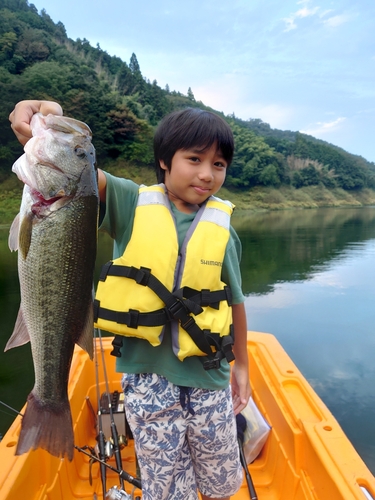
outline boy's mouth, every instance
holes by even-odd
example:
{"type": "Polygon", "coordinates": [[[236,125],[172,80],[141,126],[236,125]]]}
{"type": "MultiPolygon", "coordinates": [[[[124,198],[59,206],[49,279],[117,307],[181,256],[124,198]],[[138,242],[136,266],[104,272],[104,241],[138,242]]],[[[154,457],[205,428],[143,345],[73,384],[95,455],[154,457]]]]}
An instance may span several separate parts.
{"type": "Polygon", "coordinates": [[[206,187],[198,186],[192,186],[195,191],[199,194],[206,194],[210,192],[210,188],[206,187]]]}

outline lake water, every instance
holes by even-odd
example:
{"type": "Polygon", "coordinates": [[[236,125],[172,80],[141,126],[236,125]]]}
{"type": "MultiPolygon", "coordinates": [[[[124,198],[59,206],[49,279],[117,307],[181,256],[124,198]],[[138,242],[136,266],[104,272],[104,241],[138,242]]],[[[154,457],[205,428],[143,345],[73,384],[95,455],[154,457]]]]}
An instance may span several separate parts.
{"type": "MultiPolygon", "coordinates": [[[[233,223],[243,243],[242,273],[249,329],[274,334],[299,368],[335,416],[370,469],[375,473],[375,337],[375,207],[360,208],[300,210],[255,214],[239,213],[234,216],[233,223]]],[[[0,227],[0,306],[2,325],[0,331],[0,399],[20,410],[33,384],[33,371],[29,345],[3,353],[3,349],[12,331],[19,306],[19,292],[16,255],[9,252],[7,245],[9,227],[0,227]]],[[[100,236],[98,261],[102,263],[111,258],[111,241],[106,237],[100,236]]],[[[0,433],[4,433],[14,418],[13,412],[0,407],[0,433]]]]}

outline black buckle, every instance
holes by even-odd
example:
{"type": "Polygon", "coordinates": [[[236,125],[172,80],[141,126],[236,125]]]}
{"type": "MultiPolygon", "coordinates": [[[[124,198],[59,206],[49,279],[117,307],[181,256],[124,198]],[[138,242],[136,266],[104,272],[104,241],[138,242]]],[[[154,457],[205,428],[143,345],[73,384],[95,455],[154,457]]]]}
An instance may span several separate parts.
{"type": "Polygon", "coordinates": [[[116,357],[121,357],[121,352],[120,350],[123,345],[123,341],[122,341],[121,337],[120,337],[116,335],[113,340],[112,343],[113,349],[110,354],[116,357]]]}
{"type": "Polygon", "coordinates": [[[179,320],[181,321],[185,319],[188,313],[188,311],[184,304],[181,300],[177,298],[175,302],[170,306],[167,309],[167,313],[170,319],[174,319],[179,320]]]}
{"type": "Polygon", "coordinates": [[[203,366],[205,370],[215,369],[219,369],[221,365],[221,362],[220,358],[215,357],[215,358],[204,361],[203,366]]]}

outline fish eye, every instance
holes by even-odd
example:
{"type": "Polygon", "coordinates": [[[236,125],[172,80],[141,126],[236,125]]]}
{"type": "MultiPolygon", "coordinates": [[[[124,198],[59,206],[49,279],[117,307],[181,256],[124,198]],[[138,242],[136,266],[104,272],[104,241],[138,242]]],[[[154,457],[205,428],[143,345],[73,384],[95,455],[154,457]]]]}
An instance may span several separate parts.
{"type": "Polygon", "coordinates": [[[80,158],[85,158],[86,156],[86,151],[82,148],[78,146],[74,149],[76,155],[80,158]]]}

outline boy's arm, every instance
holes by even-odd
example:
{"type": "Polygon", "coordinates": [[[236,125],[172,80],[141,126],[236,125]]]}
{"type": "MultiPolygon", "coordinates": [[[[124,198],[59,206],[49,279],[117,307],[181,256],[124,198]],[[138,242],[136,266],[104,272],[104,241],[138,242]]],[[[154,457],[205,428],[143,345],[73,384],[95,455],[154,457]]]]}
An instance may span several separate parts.
{"type": "Polygon", "coordinates": [[[101,169],[98,169],[98,183],[99,197],[101,202],[104,203],[106,202],[106,192],[107,180],[105,175],[101,169]]]}
{"type": "Polygon", "coordinates": [[[249,379],[249,369],[247,347],[247,325],[245,308],[243,303],[232,305],[233,324],[234,328],[235,340],[233,350],[235,357],[235,361],[232,370],[231,382],[233,405],[235,414],[237,414],[245,408],[251,394],[251,389],[249,379]]]}
{"type": "MultiPolygon", "coordinates": [[[[9,119],[11,123],[11,127],[17,138],[22,145],[25,145],[32,136],[30,125],[31,118],[36,113],[41,113],[44,115],[53,114],[59,116],[63,116],[63,111],[61,107],[57,102],[38,100],[24,100],[17,103],[14,109],[9,115],[9,119]]],[[[106,201],[106,178],[103,172],[98,168],[98,186],[100,199],[101,203],[106,201]]]]}

